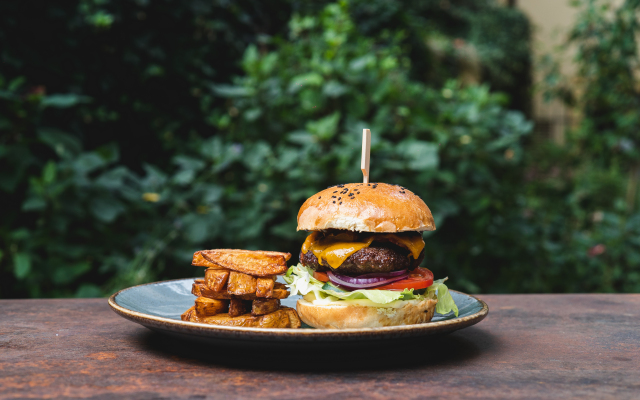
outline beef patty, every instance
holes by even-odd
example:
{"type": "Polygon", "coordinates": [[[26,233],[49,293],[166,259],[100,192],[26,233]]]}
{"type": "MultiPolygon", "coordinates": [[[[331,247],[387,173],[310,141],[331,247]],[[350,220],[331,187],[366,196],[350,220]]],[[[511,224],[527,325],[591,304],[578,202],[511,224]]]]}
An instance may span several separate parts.
{"type": "Polygon", "coordinates": [[[335,271],[342,274],[355,276],[368,273],[380,273],[389,272],[406,269],[412,269],[420,265],[424,258],[424,248],[417,259],[412,258],[407,249],[388,243],[374,243],[370,246],[362,249],[356,252],[347,258],[338,269],[334,270],[324,259],[321,265],[316,257],[310,250],[304,255],[301,251],[299,257],[300,261],[303,265],[314,269],[320,272],[325,271],[335,271]]]}

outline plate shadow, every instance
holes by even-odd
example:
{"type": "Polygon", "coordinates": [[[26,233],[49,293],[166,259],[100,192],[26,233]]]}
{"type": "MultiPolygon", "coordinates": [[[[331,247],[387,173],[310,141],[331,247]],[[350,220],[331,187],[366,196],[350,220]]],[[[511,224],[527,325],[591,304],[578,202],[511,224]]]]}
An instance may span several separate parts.
{"type": "Polygon", "coordinates": [[[174,361],[178,360],[210,366],[215,365],[219,366],[254,370],[306,372],[325,372],[397,369],[431,366],[435,367],[472,360],[484,354],[499,351],[499,344],[491,334],[481,329],[472,327],[447,335],[434,335],[412,338],[379,340],[363,342],[310,343],[291,345],[284,342],[278,343],[265,341],[237,342],[230,341],[217,344],[209,344],[149,331],[141,331],[135,338],[136,346],[159,357],[174,361]],[[307,353],[311,362],[304,364],[295,361],[306,358],[295,355],[307,353]]]}

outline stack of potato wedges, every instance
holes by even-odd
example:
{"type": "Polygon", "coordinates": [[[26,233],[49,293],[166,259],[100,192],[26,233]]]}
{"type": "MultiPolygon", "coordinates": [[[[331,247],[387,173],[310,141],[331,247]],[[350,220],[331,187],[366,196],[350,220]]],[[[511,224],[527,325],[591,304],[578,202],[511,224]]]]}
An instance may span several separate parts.
{"type": "Polygon", "coordinates": [[[195,305],[182,314],[182,320],[187,321],[230,326],[270,328],[299,328],[301,323],[296,311],[292,308],[280,306],[280,300],[290,296],[284,284],[276,282],[276,276],[285,273],[287,269],[286,261],[291,257],[290,253],[225,249],[199,251],[194,254],[192,265],[206,267],[205,279],[196,279],[192,287],[192,293],[197,297],[195,305]]]}

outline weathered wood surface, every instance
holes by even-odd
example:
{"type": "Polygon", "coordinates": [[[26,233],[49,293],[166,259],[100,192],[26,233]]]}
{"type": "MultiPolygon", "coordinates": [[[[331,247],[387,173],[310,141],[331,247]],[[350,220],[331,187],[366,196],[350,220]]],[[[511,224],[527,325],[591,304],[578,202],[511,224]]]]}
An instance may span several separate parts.
{"type": "Polygon", "coordinates": [[[110,310],[105,299],[77,300],[0,300],[0,398],[134,398],[320,398],[324,399],[367,398],[417,399],[432,396],[446,398],[584,398],[611,399],[640,398],[640,295],[480,295],[489,305],[491,314],[480,324],[439,339],[428,338],[390,347],[332,354],[294,351],[275,353],[212,348],[166,338],[118,316],[110,310]]]}

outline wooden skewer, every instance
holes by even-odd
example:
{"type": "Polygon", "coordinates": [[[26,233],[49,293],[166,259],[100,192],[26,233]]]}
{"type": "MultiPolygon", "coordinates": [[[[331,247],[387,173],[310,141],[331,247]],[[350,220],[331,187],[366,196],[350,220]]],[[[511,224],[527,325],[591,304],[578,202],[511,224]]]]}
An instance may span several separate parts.
{"type": "Polygon", "coordinates": [[[362,151],[361,164],[361,168],[363,175],[363,183],[369,183],[370,158],[371,134],[370,129],[363,129],[362,151]]]}

